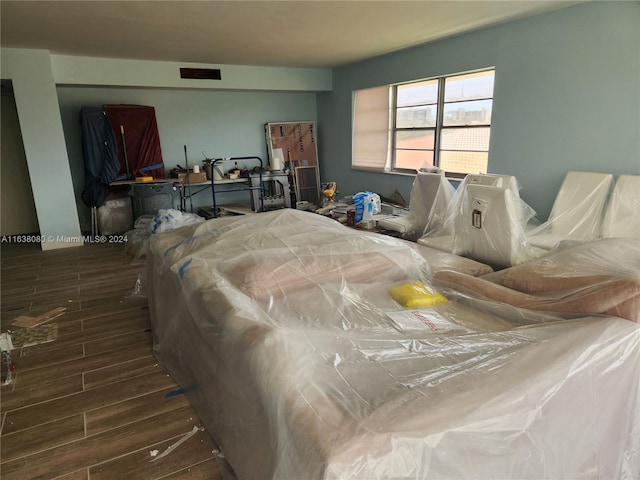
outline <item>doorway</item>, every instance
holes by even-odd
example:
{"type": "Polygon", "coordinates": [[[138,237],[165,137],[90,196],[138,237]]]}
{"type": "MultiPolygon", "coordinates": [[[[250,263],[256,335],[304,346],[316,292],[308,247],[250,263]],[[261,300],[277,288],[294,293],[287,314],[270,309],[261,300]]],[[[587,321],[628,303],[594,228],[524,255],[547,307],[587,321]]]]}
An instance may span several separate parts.
{"type": "Polygon", "coordinates": [[[27,163],[11,81],[2,79],[0,103],[1,107],[0,120],[0,234],[4,236],[8,235],[35,234],[39,233],[39,227],[27,163]]]}

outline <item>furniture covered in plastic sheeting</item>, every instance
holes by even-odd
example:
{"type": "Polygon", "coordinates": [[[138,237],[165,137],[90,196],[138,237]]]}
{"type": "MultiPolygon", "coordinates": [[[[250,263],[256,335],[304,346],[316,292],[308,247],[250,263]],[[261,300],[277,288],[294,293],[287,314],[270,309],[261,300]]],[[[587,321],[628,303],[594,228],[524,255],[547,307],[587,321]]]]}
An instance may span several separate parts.
{"type": "Polygon", "coordinates": [[[452,289],[439,290],[449,301],[427,308],[403,308],[390,297],[389,288],[412,280],[431,286],[431,267],[425,259],[401,240],[350,229],[322,216],[288,209],[246,217],[226,217],[151,236],[148,262],[149,296],[156,356],[186,392],[215,443],[219,446],[238,479],[513,478],[633,478],[640,469],[640,326],[614,317],[583,317],[570,320],[461,295],[452,289]]]}
{"type": "Polygon", "coordinates": [[[527,223],[535,216],[535,211],[520,198],[517,181],[514,176],[498,175],[468,175],[459,187],[453,207],[450,211],[441,231],[435,230],[418,239],[418,243],[471,258],[498,268],[509,267],[536,258],[545,252],[530,245],[525,235],[527,223]]]}
{"type": "Polygon", "coordinates": [[[383,229],[399,232],[410,238],[424,235],[425,231],[440,229],[446,218],[455,190],[443,173],[435,173],[418,171],[415,178],[410,194],[409,211],[407,215],[382,219],[377,222],[377,226],[383,229]]]}
{"type": "Polygon", "coordinates": [[[131,201],[130,197],[125,197],[106,200],[97,210],[97,221],[98,227],[97,231],[102,235],[108,235],[121,234],[126,232],[132,228],[134,223],[131,201]]]}
{"type": "Polygon", "coordinates": [[[156,178],[164,178],[164,168],[154,107],[135,105],[103,105],[95,107],[83,106],[80,112],[80,120],[82,128],[82,140],[85,174],[82,198],[87,205],[93,207],[100,207],[110,194],[109,185],[115,181],[132,179],[137,176],[152,176],[156,178]],[[124,150],[126,144],[126,155],[124,150]]]}
{"type": "Polygon", "coordinates": [[[640,175],[620,175],[616,181],[605,215],[603,223],[603,238],[634,238],[640,240],[640,175]]]}
{"type": "MultiPolygon", "coordinates": [[[[458,217],[466,214],[463,210],[466,197],[465,193],[468,185],[485,185],[503,188],[511,191],[519,199],[519,186],[516,177],[508,175],[492,174],[468,174],[464,179],[459,186],[451,203],[445,219],[438,228],[433,228],[425,231],[422,237],[416,241],[421,244],[429,247],[456,254],[460,254],[459,239],[457,238],[455,228],[458,217]]],[[[532,209],[522,201],[521,205],[522,211],[518,213],[518,217],[528,220],[532,215],[532,209]]]]}
{"type": "Polygon", "coordinates": [[[486,264],[476,261],[472,259],[456,255],[432,248],[410,241],[402,239],[403,243],[417,252],[428,264],[432,273],[433,274],[441,270],[451,270],[473,276],[480,276],[488,274],[494,271],[492,267],[486,264]]]}
{"type": "Polygon", "coordinates": [[[499,187],[511,190],[514,194],[519,196],[520,186],[515,176],[499,174],[468,174],[463,181],[463,185],[486,185],[499,187]]]}
{"type": "Polygon", "coordinates": [[[478,297],[529,309],[552,312],[558,315],[571,317],[583,314],[593,314],[612,315],[640,323],[640,242],[635,239],[612,238],[586,242],[564,242],[540,259],[476,278],[463,272],[443,271],[434,273],[436,285],[453,286],[458,290],[478,297]]]}
{"type": "Polygon", "coordinates": [[[164,178],[164,166],[155,112],[155,108],[151,106],[123,104],[119,105],[105,105],[104,107],[113,129],[118,147],[118,155],[120,163],[119,175],[116,180],[131,179],[140,176],[151,176],[155,178],[164,178]]]}
{"type": "Polygon", "coordinates": [[[605,207],[613,181],[613,175],[604,173],[570,171],[565,176],[554,202],[548,220],[529,232],[529,241],[532,245],[549,250],[561,241],[566,240],[588,241],[600,238],[603,218],[605,207]]]}
{"type": "MultiPolygon", "coordinates": [[[[497,268],[502,268],[516,265],[541,256],[546,251],[530,246],[525,233],[526,224],[529,219],[522,216],[523,208],[521,199],[513,193],[512,189],[491,186],[470,184],[466,186],[461,205],[460,214],[455,216],[455,236],[456,253],[486,263],[497,268]]],[[[531,211],[532,217],[535,212],[531,211]]]]}

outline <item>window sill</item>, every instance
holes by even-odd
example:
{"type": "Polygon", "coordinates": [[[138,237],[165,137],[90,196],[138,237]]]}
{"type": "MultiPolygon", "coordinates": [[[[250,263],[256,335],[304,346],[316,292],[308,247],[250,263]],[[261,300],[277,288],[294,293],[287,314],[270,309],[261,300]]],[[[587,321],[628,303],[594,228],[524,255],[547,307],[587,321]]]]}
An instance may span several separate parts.
{"type": "MultiPolygon", "coordinates": [[[[416,173],[406,171],[396,170],[388,170],[371,168],[357,167],[352,166],[350,170],[372,173],[386,174],[402,176],[406,176],[415,177],[416,173]]],[[[450,181],[461,182],[467,174],[452,173],[450,174],[445,171],[445,177],[450,181]]]]}

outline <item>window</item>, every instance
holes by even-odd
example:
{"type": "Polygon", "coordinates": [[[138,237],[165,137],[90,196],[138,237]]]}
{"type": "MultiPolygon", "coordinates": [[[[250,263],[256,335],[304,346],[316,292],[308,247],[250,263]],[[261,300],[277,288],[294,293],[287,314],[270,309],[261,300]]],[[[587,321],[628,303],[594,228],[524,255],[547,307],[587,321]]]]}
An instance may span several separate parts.
{"type": "Polygon", "coordinates": [[[420,168],[437,166],[454,175],[470,173],[487,173],[494,78],[494,69],[373,88],[356,91],[354,101],[353,146],[352,167],[385,171],[414,171],[420,168]]]}

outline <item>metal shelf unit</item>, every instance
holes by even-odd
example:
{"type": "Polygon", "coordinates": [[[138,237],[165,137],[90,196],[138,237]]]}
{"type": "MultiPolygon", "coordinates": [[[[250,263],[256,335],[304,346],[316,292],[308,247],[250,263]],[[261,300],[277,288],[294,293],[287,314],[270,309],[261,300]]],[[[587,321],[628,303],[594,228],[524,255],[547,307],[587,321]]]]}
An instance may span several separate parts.
{"type": "Polygon", "coordinates": [[[260,212],[264,211],[264,192],[262,175],[263,167],[263,162],[261,158],[256,156],[250,156],[248,157],[239,157],[219,158],[213,160],[212,171],[217,163],[220,163],[228,161],[247,160],[257,160],[260,165],[258,179],[258,185],[254,185],[250,178],[235,179],[231,179],[227,182],[226,180],[218,181],[214,181],[212,174],[211,179],[211,186],[213,210],[213,216],[218,217],[218,211],[216,198],[216,194],[244,191],[251,191],[253,196],[258,191],[259,201],[259,209],[256,210],[260,212]],[[238,183],[239,180],[243,180],[247,182],[249,186],[244,186],[240,188],[233,188],[216,191],[215,186],[220,184],[227,183],[233,184],[238,183]]]}

